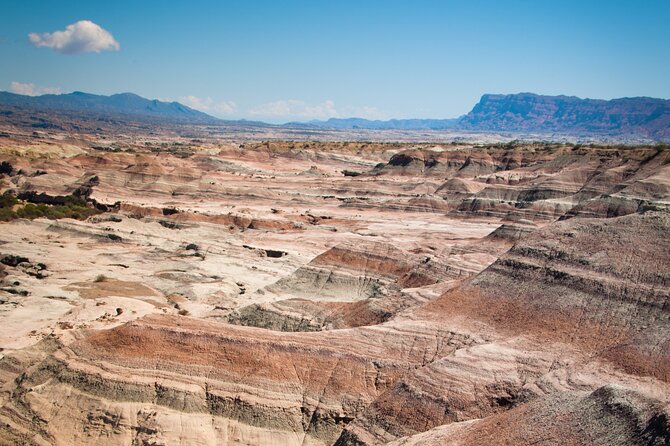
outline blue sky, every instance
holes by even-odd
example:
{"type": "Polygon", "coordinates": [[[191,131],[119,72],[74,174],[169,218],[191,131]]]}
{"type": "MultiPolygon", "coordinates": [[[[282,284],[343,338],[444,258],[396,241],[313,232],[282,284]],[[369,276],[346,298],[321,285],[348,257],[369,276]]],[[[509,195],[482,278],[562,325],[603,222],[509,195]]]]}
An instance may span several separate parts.
{"type": "Polygon", "coordinates": [[[57,1],[4,0],[0,12],[0,90],[30,93],[83,91],[106,94],[130,91],[149,98],[177,100],[221,117],[259,119],[275,122],[355,116],[384,119],[413,117],[448,118],[467,113],[483,93],[529,92],[599,98],[642,96],[670,98],[670,1],[541,1],[464,1],[362,1],[252,1],[57,1]],[[101,28],[94,43],[86,40],[91,35],[76,28],[71,35],[81,39],[64,43],[52,34],[85,19],[101,28]]]}

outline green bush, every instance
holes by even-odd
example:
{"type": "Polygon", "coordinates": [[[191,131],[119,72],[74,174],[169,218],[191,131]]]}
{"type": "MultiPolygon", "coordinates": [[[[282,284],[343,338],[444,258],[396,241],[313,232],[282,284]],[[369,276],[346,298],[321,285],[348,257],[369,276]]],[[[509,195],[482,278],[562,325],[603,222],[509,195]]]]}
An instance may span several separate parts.
{"type": "Polygon", "coordinates": [[[15,196],[14,196],[10,194],[6,193],[2,195],[0,195],[0,208],[10,208],[14,206],[18,201],[15,196]]]}
{"type": "Polygon", "coordinates": [[[15,213],[11,208],[1,207],[0,208],[0,221],[10,221],[18,217],[16,215],[15,213]]]}
{"type": "Polygon", "coordinates": [[[83,220],[93,215],[99,214],[101,211],[88,207],[77,202],[71,204],[59,205],[36,204],[28,203],[14,211],[12,208],[17,202],[16,198],[4,195],[0,199],[0,221],[9,221],[16,218],[34,219],[39,218],[57,219],[68,218],[83,220]]]}

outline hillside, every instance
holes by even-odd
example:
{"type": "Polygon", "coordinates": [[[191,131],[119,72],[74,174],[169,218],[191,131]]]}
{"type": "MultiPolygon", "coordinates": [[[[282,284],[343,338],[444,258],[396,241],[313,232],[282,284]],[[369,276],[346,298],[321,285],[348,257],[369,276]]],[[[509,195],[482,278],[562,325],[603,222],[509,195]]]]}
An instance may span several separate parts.
{"type": "Polygon", "coordinates": [[[216,123],[218,119],[177,102],[165,102],[157,100],[149,100],[132,93],[124,93],[107,96],[78,92],[57,95],[27,96],[6,92],[0,92],[0,108],[4,114],[11,112],[15,109],[22,111],[57,111],[86,114],[95,114],[101,116],[117,116],[137,118],[176,120],[192,123],[216,123]]]}

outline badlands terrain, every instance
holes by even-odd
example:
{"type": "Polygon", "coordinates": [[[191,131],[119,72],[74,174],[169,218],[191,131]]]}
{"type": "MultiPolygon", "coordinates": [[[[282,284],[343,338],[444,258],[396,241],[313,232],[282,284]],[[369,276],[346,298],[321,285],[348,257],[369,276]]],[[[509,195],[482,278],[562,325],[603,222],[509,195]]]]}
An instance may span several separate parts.
{"type": "Polygon", "coordinates": [[[532,143],[472,144],[242,141],[135,131],[132,135],[4,129],[0,142],[0,193],[4,193],[0,227],[0,444],[59,445],[666,445],[670,444],[670,152],[667,146],[609,146],[532,143]]]}

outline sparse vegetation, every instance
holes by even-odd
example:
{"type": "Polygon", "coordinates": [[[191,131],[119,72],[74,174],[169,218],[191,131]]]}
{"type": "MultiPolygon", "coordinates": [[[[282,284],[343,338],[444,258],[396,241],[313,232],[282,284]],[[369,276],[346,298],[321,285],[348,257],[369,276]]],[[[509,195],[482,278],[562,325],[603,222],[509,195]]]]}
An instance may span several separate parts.
{"type": "Polygon", "coordinates": [[[184,309],[180,309],[178,312],[179,315],[183,316],[187,316],[191,313],[188,310],[184,309]]]}
{"type": "Polygon", "coordinates": [[[105,282],[107,279],[106,275],[100,274],[95,277],[94,282],[97,283],[105,282]]]}
{"type": "Polygon", "coordinates": [[[18,199],[12,194],[7,192],[0,197],[0,221],[10,221],[19,218],[33,219],[40,218],[56,219],[69,218],[83,220],[93,215],[101,213],[101,211],[92,207],[88,207],[86,203],[83,199],[76,197],[67,197],[62,204],[28,203],[18,199]]]}
{"type": "Polygon", "coordinates": [[[8,162],[6,161],[2,161],[0,164],[0,174],[11,174],[13,170],[13,166],[8,162]]]}

